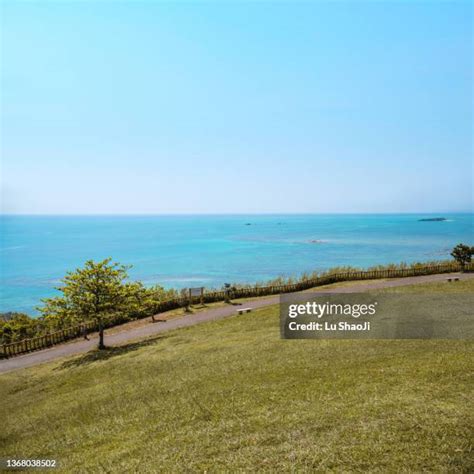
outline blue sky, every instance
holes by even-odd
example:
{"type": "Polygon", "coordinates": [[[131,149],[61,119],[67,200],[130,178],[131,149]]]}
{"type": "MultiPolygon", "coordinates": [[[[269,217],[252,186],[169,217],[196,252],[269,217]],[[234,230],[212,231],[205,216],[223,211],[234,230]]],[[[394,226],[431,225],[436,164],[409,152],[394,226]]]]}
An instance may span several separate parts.
{"type": "Polygon", "coordinates": [[[2,2],[2,213],[254,213],[277,212],[444,212],[473,210],[472,6],[470,2],[349,2],[261,3],[55,2],[2,2]]]}

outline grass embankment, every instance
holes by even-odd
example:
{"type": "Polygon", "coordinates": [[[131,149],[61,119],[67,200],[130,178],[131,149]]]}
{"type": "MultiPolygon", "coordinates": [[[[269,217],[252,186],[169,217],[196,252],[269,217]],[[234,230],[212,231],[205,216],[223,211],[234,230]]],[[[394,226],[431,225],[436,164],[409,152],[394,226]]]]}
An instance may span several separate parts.
{"type": "MultiPolygon", "coordinates": [[[[248,470],[395,471],[470,472],[474,467],[471,443],[474,424],[470,407],[473,386],[472,373],[474,345],[472,341],[415,340],[397,341],[285,341],[279,339],[278,309],[271,307],[253,313],[175,331],[151,340],[0,376],[2,457],[56,458],[64,470],[75,472],[107,471],[111,472],[244,469],[248,470]]],[[[399,288],[390,291],[474,292],[474,280],[453,284],[439,283],[399,288]]]]}

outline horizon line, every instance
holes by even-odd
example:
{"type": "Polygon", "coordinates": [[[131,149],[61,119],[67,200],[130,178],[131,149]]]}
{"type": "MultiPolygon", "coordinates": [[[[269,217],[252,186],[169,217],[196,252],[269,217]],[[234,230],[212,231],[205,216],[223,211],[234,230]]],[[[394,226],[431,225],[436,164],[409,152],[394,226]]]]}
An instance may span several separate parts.
{"type": "Polygon", "coordinates": [[[105,213],[20,213],[6,213],[0,212],[0,217],[91,217],[98,216],[96,217],[144,216],[155,217],[164,216],[242,216],[271,216],[294,215],[409,215],[436,214],[440,215],[445,214],[474,214],[474,209],[469,210],[443,211],[414,211],[396,212],[398,211],[372,212],[363,211],[355,212],[346,212],[342,211],[328,212],[235,212],[218,212],[214,213],[198,212],[194,213],[190,212],[166,213],[105,213]]]}

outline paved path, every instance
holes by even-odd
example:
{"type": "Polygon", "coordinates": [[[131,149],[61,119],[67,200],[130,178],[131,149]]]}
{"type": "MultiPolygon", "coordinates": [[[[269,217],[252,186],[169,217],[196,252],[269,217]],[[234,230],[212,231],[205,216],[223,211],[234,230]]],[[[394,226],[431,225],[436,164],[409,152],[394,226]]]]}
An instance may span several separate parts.
{"type": "MultiPolygon", "coordinates": [[[[277,304],[279,303],[279,295],[246,301],[242,301],[238,306],[230,305],[202,311],[195,314],[174,319],[164,322],[158,322],[112,334],[106,335],[106,343],[113,346],[122,344],[171,330],[235,315],[239,307],[248,307],[255,309],[277,304]]],[[[42,350],[0,361],[0,373],[8,372],[17,369],[28,367],[47,362],[63,357],[87,352],[97,346],[97,335],[88,340],[77,340],[42,350]]],[[[439,281],[445,281],[449,277],[457,277],[461,279],[474,278],[474,274],[443,274],[425,276],[400,278],[387,280],[373,281],[365,283],[355,282],[346,286],[315,290],[327,293],[351,293],[400,286],[439,281]]]]}

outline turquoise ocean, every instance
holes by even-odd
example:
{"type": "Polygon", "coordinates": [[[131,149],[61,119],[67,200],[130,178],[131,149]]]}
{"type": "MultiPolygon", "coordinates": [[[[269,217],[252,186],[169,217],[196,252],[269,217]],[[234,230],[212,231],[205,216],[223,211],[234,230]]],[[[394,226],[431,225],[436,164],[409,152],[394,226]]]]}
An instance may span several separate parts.
{"type": "Polygon", "coordinates": [[[280,276],[297,276],[304,272],[320,271],[337,266],[367,267],[379,264],[447,259],[453,246],[461,242],[474,245],[474,214],[441,214],[448,220],[439,222],[423,222],[418,219],[436,217],[428,214],[396,214],[338,215],[263,215],[133,216],[1,216],[0,221],[1,242],[0,247],[0,311],[22,311],[33,315],[41,299],[57,294],[55,288],[66,271],[75,269],[89,259],[99,260],[110,257],[121,263],[134,265],[129,274],[132,279],[139,279],[147,285],[157,284],[178,288],[200,286],[220,288],[226,282],[256,283],[280,276]]]}

